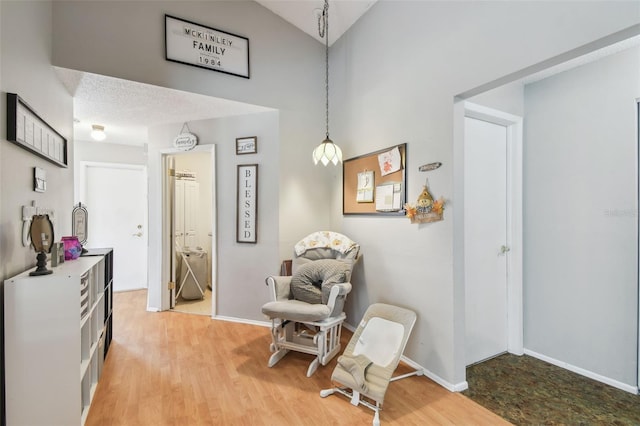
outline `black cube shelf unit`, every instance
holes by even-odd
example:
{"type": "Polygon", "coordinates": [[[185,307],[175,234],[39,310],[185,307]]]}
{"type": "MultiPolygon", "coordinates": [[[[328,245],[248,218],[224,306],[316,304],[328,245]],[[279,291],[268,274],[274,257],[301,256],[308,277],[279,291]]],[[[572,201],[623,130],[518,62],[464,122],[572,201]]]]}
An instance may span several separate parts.
{"type": "Polygon", "coordinates": [[[104,356],[106,357],[112,339],[113,323],[113,248],[99,248],[97,249],[88,249],[87,253],[85,253],[81,256],[104,256],[105,266],[104,271],[105,275],[104,279],[105,285],[105,296],[104,301],[105,305],[104,332],[104,356]]]}

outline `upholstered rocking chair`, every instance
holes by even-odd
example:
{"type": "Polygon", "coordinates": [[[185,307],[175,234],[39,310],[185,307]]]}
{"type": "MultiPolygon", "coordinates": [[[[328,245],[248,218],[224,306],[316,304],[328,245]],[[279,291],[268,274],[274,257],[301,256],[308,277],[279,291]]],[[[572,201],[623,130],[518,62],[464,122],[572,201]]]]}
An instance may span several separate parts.
{"type": "Polygon", "coordinates": [[[266,283],[270,289],[271,301],[263,305],[262,311],[271,321],[272,342],[270,346],[272,354],[267,365],[271,368],[277,363],[291,350],[314,355],[315,359],[310,364],[307,371],[307,377],[311,376],[320,365],[326,365],[340,350],[341,329],[346,316],[343,310],[345,300],[352,287],[350,281],[353,267],[359,256],[359,245],[343,235],[335,232],[323,231],[312,233],[298,242],[294,248],[294,256],[292,260],[292,276],[267,276],[266,283]]]}

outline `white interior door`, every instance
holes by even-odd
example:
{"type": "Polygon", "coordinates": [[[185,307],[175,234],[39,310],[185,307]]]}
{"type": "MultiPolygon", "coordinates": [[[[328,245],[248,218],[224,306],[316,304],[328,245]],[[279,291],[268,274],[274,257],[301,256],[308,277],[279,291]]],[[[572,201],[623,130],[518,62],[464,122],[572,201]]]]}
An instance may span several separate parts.
{"type": "Polygon", "coordinates": [[[508,254],[507,239],[507,129],[503,126],[472,118],[465,117],[464,225],[465,269],[466,359],[466,366],[508,351],[508,337],[507,258],[508,254]]]}
{"type": "Polygon", "coordinates": [[[88,237],[87,246],[92,247],[114,247],[114,291],[147,288],[147,175],[145,166],[118,165],[103,163],[105,164],[84,164],[84,202],[88,210],[88,237]]]}

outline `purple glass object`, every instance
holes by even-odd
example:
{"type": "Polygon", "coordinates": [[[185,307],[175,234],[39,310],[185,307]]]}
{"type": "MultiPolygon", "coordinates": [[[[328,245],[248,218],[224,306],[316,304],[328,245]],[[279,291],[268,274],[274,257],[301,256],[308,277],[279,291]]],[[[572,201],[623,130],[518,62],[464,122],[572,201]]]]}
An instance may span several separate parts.
{"type": "Polygon", "coordinates": [[[82,247],[76,236],[69,236],[67,237],[62,237],[62,241],[64,246],[65,260],[70,260],[77,259],[80,255],[82,251],[82,247]]]}

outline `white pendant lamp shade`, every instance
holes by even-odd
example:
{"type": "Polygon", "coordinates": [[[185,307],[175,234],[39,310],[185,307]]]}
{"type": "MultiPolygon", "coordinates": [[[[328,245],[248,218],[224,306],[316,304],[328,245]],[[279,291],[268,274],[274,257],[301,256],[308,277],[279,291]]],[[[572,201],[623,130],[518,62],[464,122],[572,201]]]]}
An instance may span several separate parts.
{"type": "Polygon", "coordinates": [[[91,136],[94,140],[98,141],[102,141],[106,139],[106,134],[104,130],[104,126],[94,124],[92,127],[91,136]]]}
{"type": "Polygon", "coordinates": [[[336,165],[340,162],[342,162],[342,152],[340,148],[336,145],[329,139],[325,139],[319,146],[314,149],[313,154],[313,160],[316,166],[320,161],[325,167],[330,163],[336,165]]]}
{"type": "Polygon", "coordinates": [[[328,47],[328,9],[329,7],[328,0],[325,0],[323,10],[318,16],[318,22],[319,36],[325,39],[325,90],[326,94],[325,103],[325,110],[326,136],[324,140],[319,146],[315,148],[312,154],[315,166],[320,162],[326,167],[331,162],[334,166],[342,162],[342,152],[340,148],[332,142],[329,136],[329,70],[328,47]]]}

